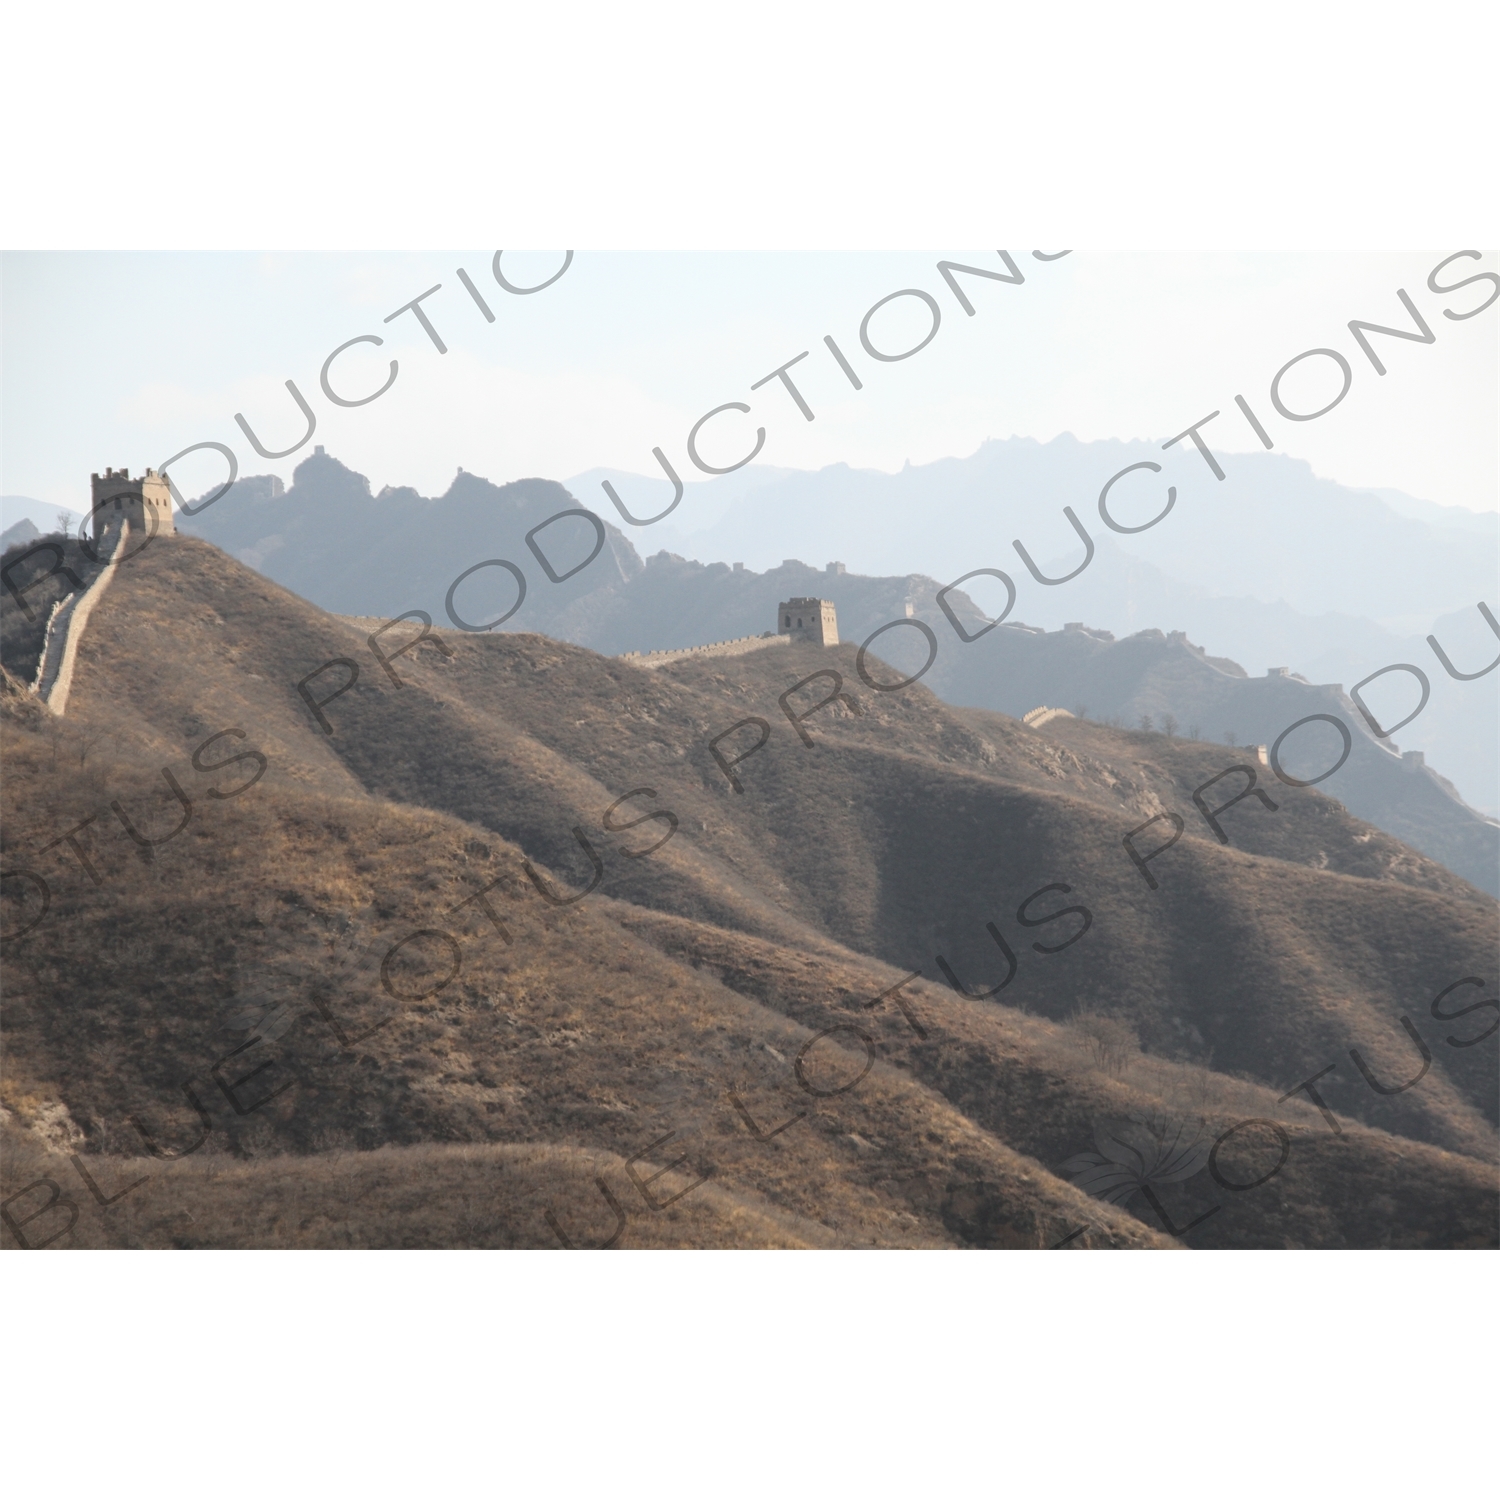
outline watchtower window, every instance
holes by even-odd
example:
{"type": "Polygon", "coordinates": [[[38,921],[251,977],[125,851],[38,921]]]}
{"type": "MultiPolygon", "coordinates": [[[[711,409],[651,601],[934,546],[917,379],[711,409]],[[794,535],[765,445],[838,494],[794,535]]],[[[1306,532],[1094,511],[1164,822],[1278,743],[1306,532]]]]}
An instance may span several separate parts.
{"type": "Polygon", "coordinates": [[[785,624],[786,628],[790,628],[791,622],[791,617],[787,616],[785,620],[785,624]]]}

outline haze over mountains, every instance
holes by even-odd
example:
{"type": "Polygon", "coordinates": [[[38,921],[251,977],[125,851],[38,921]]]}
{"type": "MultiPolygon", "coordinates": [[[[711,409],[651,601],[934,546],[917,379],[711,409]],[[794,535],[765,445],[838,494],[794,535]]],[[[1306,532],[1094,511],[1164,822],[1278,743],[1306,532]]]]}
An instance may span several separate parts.
{"type": "MultiPolygon", "coordinates": [[[[1223,482],[1187,444],[1168,451],[1147,442],[1080,442],[1067,433],[1046,444],[1023,438],[985,443],[972,455],[887,474],[835,466],[813,473],[766,473],[763,483],[728,502],[712,502],[712,523],[696,525],[691,502],[644,534],[668,549],[705,562],[738,560],[755,569],[771,568],[787,557],[842,561],[854,572],[879,575],[923,574],[944,583],[982,566],[1004,570],[1018,585],[1017,618],[1053,631],[1075,620],[1124,636],[1145,628],[1183,631],[1212,655],[1232,658],[1254,676],[1281,664],[1317,683],[1353,684],[1389,661],[1436,665],[1424,641],[1429,631],[1471,647],[1478,665],[1493,660],[1497,646],[1474,607],[1479,599],[1494,600],[1500,575],[1500,515],[1437,505],[1388,490],[1355,490],[1314,476],[1307,463],[1278,454],[1217,454],[1223,482]],[[1138,472],[1114,486],[1109,505],[1122,524],[1139,525],[1159,513],[1170,485],[1178,498],[1166,521],[1136,535],[1118,535],[1099,521],[1098,494],[1109,477],[1143,461],[1162,465],[1162,473],[1138,472]],[[1096,543],[1096,559],[1080,576],[1058,587],[1037,586],[1011,544],[1019,537],[1047,577],[1064,577],[1085,553],[1062,513],[1070,504],[1096,543]]],[[[1438,669],[1428,710],[1401,734],[1402,747],[1423,750],[1475,807],[1500,816],[1500,683],[1451,684],[1438,669]]],[[[656,514],[672,497],[666,481],[614,475],[616,487],[636,514],[656,514]]],[[[572,492],[601,507],[598,471],[568,481],[572,492]]],[[[969,587],[983,607],[1003,608],[1002,587],[981,581],[969,587]]]]}
{"type": "MultiPolygon", "coordinates": [[[[1435,505],[1385,491],[1354,490],[1315,476],[1306,462],[1273,453],[1217,454],[1226,477],[1220,482],[1188,443],[1165,451],[1156,442],[1080,441],[1066,433],[1045,444],[1025,437],[985,443],[973,454],[888,474],[836,465],[816,472],[765,472],[763,482],[741,494],[710,525],[695,524],[690,502],[645,534],[700,560],[739,559],[760,570],[781,560],[782,545],[811,558],[838,557],[859,573],[892,574],[918,571],[946,580],[978,566],[1003,567],[1029,586],[1023,614],[1053,629],[1076,597],[1089,600],[1090,573],[1055,591],[1033,586],[1010,543],[1019,536],[1039,564],[1081,561],[1082,549],[1061,512],[1070,504],[1097,541],[1110,540],[1124,555],[1145,560],[1173,580],[1219,597],[1252,597],[1309,615],[1336,613],[1371,619],[1386,629],[1415,634],[1469,593],[1482,598],[1500,560],[1500,515],[1435,505]],[[1165,522],[1131,537],[1110,532],[1101,524],[1096,502],[1105,480],[1143,461],[1163,467],[1121,479],[1111,492],[1110,510],[1125,525],[1145,522],[1162,510],[1169,485],[1177,489],[1177,502],[1165,522]]],[[[652,514],[672,493],[665,481],[635,479],[620,493],[638,514],[652,514]]],[[[568,484],[586,503],[606,505],[588,474],[568,484]]],[[[1100,620],[1110,628],[1158,624],[1157,620],[1100,620]]]]}
{"type": "MultiPolygon", "coordinates": [[[[320,452],[298,465],[290,492],[270,478],[248,479],[182,528],[206,536],[299,594],[337,613],[391,618],[412,609],[482,624],[506,614],[501,630],[534,630],[609,653],[685,647],[760,633],[772,625],[777,600],[805,593],[834,599],[843,637],[857,642],[909,611],[944,643],[924,683],[950,702],[1020,714],[1043,703],[1136,725],[1147,714],[1197,738],[1268,744],[1304,715],[1335,712],[1354,728],[1354,759],[1323,789],[1491,893],[1500,892],[1500,831],[1454,796],[1454,787],[1484,813],[1493,803],[1500,673],[1462,684],[1446,676],[1422,638],[1397,638],[1369,619],[1298,615],[1289,605],[1206,597],[1125,550],[1094,520],[1096,558],[1080,577],[1055,589],[1037,586],[1016,555],[994,541],[1012,526],[1032,537],[1040,507],[994,523],[989,549],[947,559],[929,524],[912,541],[959,573],[996,564],[1016,581],[1017,604],[1006,625],[971,644],[960,644],[938,602],[938,575],[867,576],[788,560],[761,572],[656,553],[643,563],[633,544],[664,529],[615,527],[596,474],[567,488],[539,479],[499,486],[461,471],[440,500],[388,488],[373,496],[365,479],[320,452]],[[1342,690],[1391,661],[1425,662],[1432,701],[1395,744],[1376,740],[1342,690]],[[1048,612],[1101,627],[1122,615],[1136,642],[1107,650],[1099,632],[1073,632],[1065,646],[1018,627],[1048,612]],[[1213,652],[1216,637],[1282,653],[1245,679],[1234,657],[1213,652]],[[567,515],[533,539],[563,582],[548,581],[526,535],[580,500],[605,520],[567,515]],[[524,600],[510,570],[474,565],[507,558],[528,581],[524,600]],[[1194,614],[1209,625],[1202,637],[1178,621],[1194,614]],[[1264,671],[1274,663],[1293,675],[1268,681],[1264,671]]],[[[1312,480],[1301,464],[1264,459],[1265,494],[1247,520],[1204,549],[1237,584],[1256,567],[1278,568],[1291,593],[1309,594],[1318,546],[1362,559],[1355,578],[1329,570],[1340,596],[1356,597],[1362,584],[1400,587],[1399,557],[1408,556],[1417,581],[1402,608],[1438,607],[1442,568],[1480,600],[1491,516],[1427,521],[1399,515],[1385,499],[1312,480]],[[1305,528],[1288,519],[1301,507],[1317,513],[1305,528]]],[[[960,495],[1016,465],[1015,488],[1055,461],[1066,476],[1140,461],[1144,446],[1058,442],[989,444],[973,458],[894,476],[747,470],[727,477],[716,499],[690,495],[683,505],[718,505],[720,529],[769,515],[767,535],[826,527],[815,492],[826,485],[835,511],[871,494],[871,516],[912,509],[920,483],[960,495]]],[[[1455,659],[1478,666],[1492,659],[1497,646],[1473,603],[1438,620],[1440,636],[1455,659]]],[[[1003,586],[983,576],[947,597],[971,635],[986,621],[968,591],[993,611],[1004,607],[1003,586]]],[[[1366,697],[1388,724],[1407,712],[1414,684],[1398,673],[1369,686],[1366,697]]],[[[919,669],[925,647],[912,631],[885,635],[878,650],[906,671],[919,669]]],[[[633,513],[655,513],[672,499],[622,475],[611,480],[633,513]]],[[[876,524],[848,525],[846,540],[876,563],[891,547],[876,524]]],[[[1204,522],[1181,497],[1171,515],[1143,539],[1204,522]]],[[[1339,748],[1319,762],[1315,728],[1302,746],[1308,775],[1332,762],[1339,748]]],[[[1241,489],[1228,479],[1212,503],[1236,507],[1241,489]]],[[[918,508],[933,520],[953,521],[938,497],[918,508]]],[[[1188,471],[1179,497],[1203,487],[1188,471]]],[[[1038,564],[1052,577],[1077,563],[1038,564]]]]}
{"type": "MultiPolygon", "coordinates": [[[[47,616],[2,597],[5,870],[7,944],[5,1192],[24,1235],[76,1244],[1243,1246],[1494,1245],[1500,1068],[1488,1034],[1500,909],[1492,898],[1314,790],[1265,781],[1275,808],[1252,796],[1222,808],[1218,835],[1192,794],[1239,756],[1223,747],[1060,718],[1033,731],[999,712],[947,706],[921,684],[881,693],[860,676],[855,646],[790,645],[648,667],[536,634],[380,627],[328,614],[196,537],[158,538],[117,570],[83,637],[66,718],[52,715],[22,687],[47,616]],[[1108,1201],[1083,1192],[1089,1154],[1142,1138],[1176,1150],[1108,1201]]],[[[530,481],[502,492],[524,531],[555,509],[556,487],[530,481]]],[[[98,568],[71,542],[63,557],[86,583],[98,568]]],[[[42,607],[64,588],[55,575],[27,596],[42,607]]]]}
{"type": "MultiPolygon", "coordinates": [[[[606,553],[565,585],[533,592],[504,628],[536,629],[608,652],[684,646],[767,628],[764,617],[634,606],[627,615],[581,604],[584,595],[614,591],[638,572],[637,546],[765,572],[794,557],[818,567],[836,558],[857,574],[947,582],[977,568],[997,568],[1014,579],[1018,597],[1012,617],[1053,631],[1074,620],[1124,636],[1146,628],[1184,632],[1210,654],[1235,660],[1253,677],[1281,665],[1313,682],[1351,685],[1392,661],[1420,663],[1432,681],[1432,702],[1400,736],[1402,749],[1418,749],[1481,812],[1500,816],[1500,676],[1456,684],[1438,667],[1423,638],[1434,630],[1457,662],[1488,663],[1498,648],[1475,605],[1494,596],[1500,561],[1500,519],[1384,492],[1347,490],[1281,455],[1219,455],[1227,479],[1217,482],[1199,455],[1137,443],[1080,443],[1065,435],[1045,445],[1025,438],[984,444],[974,455],[889,475],[837,466],[814,473],[750,468],[690,489],[679,510],[654,527],[622,527],[600,484],[607,477],[634,515],[657,515],[673,498],[668,482],[600,470],[569,481],[568,491],[607,524],[606,553]],[[1156,515],[1169,483],[1179,496],[1167,520],[1140,535],[1120,536],[1101,525],[1096,501],[1104,479],[1142,461],[1162,464],[1162,472],[1129,474],[1111,493],[1111,512],[1125,525],[1156,515]],[[1091,566],[1061,587],[1038,586],[1010,544],[1019,537],[1046,576],[1063,576],[1084,556],[1061,510],[1066,503],[1080,516],[1097,549],[1091,566]]],[[[298,467],[293,491],[278,500],[249,482],[183,528],[211,538],[304,596],[338,612],[377,613],[421,607],[441,620],[446,587],[460,570],[487,556],[527,554],[489,482],[461,472],[440,502],[388,487],[372,500],[364,482],[331,459],[309,459],[298,467]]],[[[1388,724],[1405,715],[1407,680],[1386,677],[1366,690],[1388,724]]],[[[580,561],[594,542],[587,525],[563,522],[551,531],[546,545],[580,561]]],[[[469,582],[465,594],[508,610],[515,592],[492,571],[469,582]]],[[[982,610],[998,613],[1006,599],[999,581],[981,577],[965,586],[982,610]]],[[[528,502],[524,515],[535,525],[566,501],[544,512],[528,502]]],[[[865,622],[850,619],[842,633],[863,640],[865,622]]]]}

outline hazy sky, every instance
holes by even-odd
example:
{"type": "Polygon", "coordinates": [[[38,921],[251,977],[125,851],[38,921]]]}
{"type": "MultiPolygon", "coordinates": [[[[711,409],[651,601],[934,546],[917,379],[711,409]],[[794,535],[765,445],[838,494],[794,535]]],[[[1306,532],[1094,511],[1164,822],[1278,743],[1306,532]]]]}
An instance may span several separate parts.
{"type": "MultiPolygon", "coordinates": [[[[1095,254],[1082,249],[1052,263],[1012,250],[1024,286],[959,277],[977,313],[968,317],[936,268],[940,258],[1001,270],[995,250],[894,253],[577,253],[564,276],[535,295],[513,296],[495,282],[490,251],[418,254],[22,253],[3,257],[4,401],[0,490],[86,510],[88,473],[113,465],[137,471],[199,441],[230,444],[246,473],[289,474],[312,445],[276,462],[256,456],[233,418],[242,411],[266,448],[286,448],[306,427],[283,383],[291,378],[317,413],[316,443],[382,484],[442,493],[459,466],[500,482],[529,475],[563,478],[598,465],[658,474],[650,451],[659,444],[684,479],[703,478],[686,456],[687,431],[711,407],[743,400],[752,413],[726,412],[705,429],[699,448],[707,462],[730,464],[766,429],[757,463],[810,469],[834,462],[888,470],[972,451],[988,437],[1168,438],[1218,408],[1204,436],[1224,452],[1260,450],[1233,397],[1242,392],[1282,450],[1308,460],[1316,472],[1347,484],[1394,487],[1439,503],[1496,509],[1497,307],[1460,322],[1442,316],[1475,308],[1493,288],[1485,281],[1444,296],[1428,290],[1428,273],[1461,245],[1411,254],[1095,254]],[[1339,350],[1353,369],[1348,397],[1317,421],[1291,422],[1275,413],[1268,391],[1278,368],[1313,347],[1339,350]],[[942,322],[932,342],[908,359],[880,363],[861,348],[860,320],[884,296],[910,287],[936,299],[942,322]],[[1379,377],[1347,328],[1350,319],[1411,328],[1396,289],[1405,288],[1437,336],[1432,346],[1372,336],[1389,373],[1379,377]],[[392,389],[368,406],[337,408],[320,391],[319,369],[335,346],[367,333],[386,343],[355,345],[335,363],[334,388],[353,397],[376,389],[394,357],[401,368],[392,389]],[[440,354],[411,312],[386,325],[385,315],[439,283],[423,305],[449,352],[440,354]],[[807,422],[780,381],[750,386],[806,349],[792,376],[817,418],[807,422]],[[864,383],[856,392],[822,344],[832,334],[864,383]],[[488,323],[455,273],[463,266],[495,316],[488,323]]],[[[911,346],[932,326],[926,303],[905,296],[875,314],[869,336],[887,352],[911,346]]],[[[1335,362],[1319,355],[1287,376],[1281,397],[1292,410],[1315,411],[1339,392],[1335,362]]],[[[519,286],[546,279],[562,264],[562,253],[509,253],[500,269],[519,286]]],[[[198,494],[222,474],[221,460],[197,454],[177,471],[183,493],[198,494]]],[[[1492,253],[1453,262],[1439,278],[1449,284],[1499,266],[1492,253]]],[[[691,498],[673,519],[691,525],[691,498]]]]}

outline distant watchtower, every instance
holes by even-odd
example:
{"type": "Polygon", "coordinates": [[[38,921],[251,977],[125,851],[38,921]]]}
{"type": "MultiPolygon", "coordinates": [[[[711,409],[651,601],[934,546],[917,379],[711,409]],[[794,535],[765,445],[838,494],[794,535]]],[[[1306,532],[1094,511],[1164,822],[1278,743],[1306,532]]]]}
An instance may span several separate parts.
{"type": "Polygon", "coordinates": [[[806,641],[823,646],[839,645],[835,605],[830,601],[814,598],[794,598],[778,605],[777,633],[790,636],[794,641],[806,641]]]}
{"type": "Polygon", "coordinates": [[[107,469],[104,475],[91,474],[93,530],[96,538],[119,517],[128,520],[133,532],[149,535],[170,535],[175,533],[170,489],[165,478],[148,468],[143,476],[132,479],[126,469],[107,469]]]}

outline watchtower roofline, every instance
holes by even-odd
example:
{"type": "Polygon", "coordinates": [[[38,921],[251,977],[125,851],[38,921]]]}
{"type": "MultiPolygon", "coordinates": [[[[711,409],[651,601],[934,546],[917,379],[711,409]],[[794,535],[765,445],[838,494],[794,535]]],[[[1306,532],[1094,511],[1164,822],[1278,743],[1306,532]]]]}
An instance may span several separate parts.
{"type": "Polygon", "coordinates": [[[778,604],[777,633],[790,636],[794,641],[806,641],[823,646],[836,646],[839,642],[835,607],[832,601],[807,597],[797,597],[778,604]]]}
{"type": "Polygon", "coordinates": [[[142,476],[132,478],[127,469],[108,468],[103,476],[91,474],[91,513],[96,536],[118,517],[129,520],[133,529],[152,535],[170,535],[175,533],[171,491],[166,478],[149,467],[142,476]]]}

